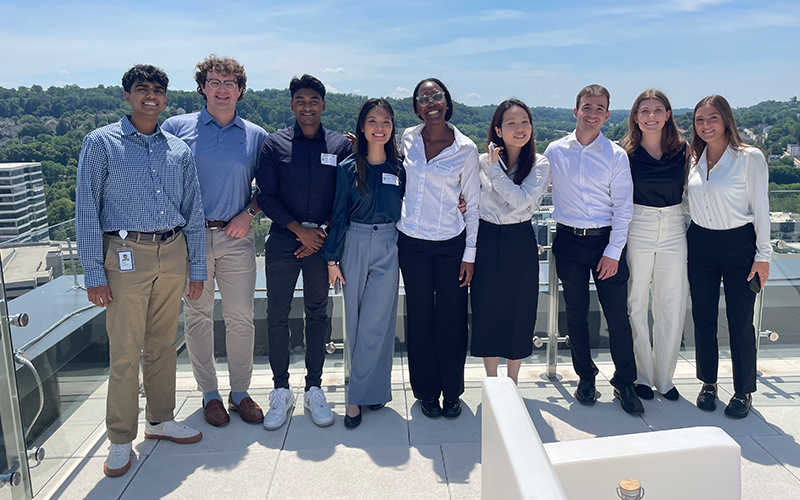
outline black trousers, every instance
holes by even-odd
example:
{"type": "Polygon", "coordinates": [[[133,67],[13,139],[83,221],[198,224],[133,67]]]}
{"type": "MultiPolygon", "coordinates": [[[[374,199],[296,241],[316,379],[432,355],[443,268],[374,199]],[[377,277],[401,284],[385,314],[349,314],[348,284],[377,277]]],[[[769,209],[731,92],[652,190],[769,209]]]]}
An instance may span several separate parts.
{"type": "Polygon", "coordinates": [[[267,331],[269,346],[269,357],[275,388],[289,388],[289,315],[295,287],[300,271],[303,271],[303,292],[306,322],[305,326],[306,346],[305,364],[307,372],[306,379],[306,390],[313,386],[320,386],[325,353],[325,337],[328,326],[327,305],[329,288],[327,266],[322,254],[318,252],[299,260],[293,253],[301,246],[292,233],[291,237],[283,231],[272,230],[265,246],[266,277],[267,291],[267,331]]]}
{"type": "Polygon", "coordinates": [[[399,262],[405,286],[407,315],[407,343],[410,381],[415,399],[443,398],[452,401],[457,400],[464,390],[464,370],[467,348],[467,287],[459,287],[459,272],[465,246],[466,236],[464,231],[459,236],[445,241],[429,241],[412,238],[400,233],[398,238],[399,262]]]}
{"type": "Polygon", "coordinates": [[[629,276],[625,249],[621,254],[617,274],[603,280],[598,279],[597,266],[609,241],[609,234],[590,236],[578,236],[559,227],[552,248],[556,261],[556,269],[563,286],[567,317],[567,322],[574,369],[581,379],[594,380],[598,370],[591,357],[588,317],[590,299],[589,288],[589,273],[593,275],[599,301],[607,323],[611,355],[616,369],[610,384],[619,388],[633,384],[637,377],[631,328],[627,308],[627,283],[629,276]]]}
{"type": "Polygon", "coordinates": [[[698,378],[705,383],[716,383],[719,357],[717,334],[719,309],[720,280],[724,287],[732,363],[734,390],[738,396],[756,391],[756,334],[753,322],[755,298],[756,294],[750,290],[747,280],[756,253],[755,230],[752,224],[729,230],[713,230],[705,229],[692,223],[687,231],[688,253],[688,274],[692,304],[692,313],[695,329],[695,344],[698,378]]]}

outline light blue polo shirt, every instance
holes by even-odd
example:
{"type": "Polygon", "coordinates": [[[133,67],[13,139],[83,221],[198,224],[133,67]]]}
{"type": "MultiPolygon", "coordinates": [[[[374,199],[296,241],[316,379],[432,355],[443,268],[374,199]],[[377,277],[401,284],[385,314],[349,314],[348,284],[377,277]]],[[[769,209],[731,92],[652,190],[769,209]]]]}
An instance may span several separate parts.
{"type": "Polygon", "coordinates": [[[204,108],[199,112],[174,116],[167,119],[162,125],[162,129],[175,135],[186,143],[194,156],[206,220],[217,220],[228,221],[243,211],[251,199],[251,184],[256,172],[258,154],[267,134],[262,128],[240,117],[237,113],[234,119],[224,127],[204,108]]]}

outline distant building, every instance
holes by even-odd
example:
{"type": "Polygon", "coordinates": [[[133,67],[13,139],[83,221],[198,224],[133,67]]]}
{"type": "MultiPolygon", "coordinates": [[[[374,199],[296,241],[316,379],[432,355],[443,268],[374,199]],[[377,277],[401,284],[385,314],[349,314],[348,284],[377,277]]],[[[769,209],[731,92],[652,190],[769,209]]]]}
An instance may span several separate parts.
{"type": "Polygon", "coordinates": [[[47,220],[41,164],[37,162],[27,162],[25,163],[0,163],[0,242],[6,241],[17,238],[21,241],[30,240],[32,235],[39,234],[47,230],[47,220]]]}
{"type": "Polygon", "coordinates": [[[787,144],[786,151],[787,154],[794,158],[799,157],[800,157],[800,145],[796,144],[787,144]]]}

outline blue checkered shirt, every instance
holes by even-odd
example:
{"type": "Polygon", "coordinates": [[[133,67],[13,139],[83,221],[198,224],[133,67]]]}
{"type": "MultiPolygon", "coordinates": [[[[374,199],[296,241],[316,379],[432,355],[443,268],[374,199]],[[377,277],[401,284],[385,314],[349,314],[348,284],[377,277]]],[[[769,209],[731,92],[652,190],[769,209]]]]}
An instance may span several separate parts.
{"type": "Polygon", "coordinates": [[[96,129],[84,138],[78,166],[76,193],[76,230],[79,258],[85,273],[85,283],[87,287],[107,285],[104,264],[102,237],[104,232],[116,231],[161,232],[180,226],[187,237],[191,281],[206,281],[204,213],[194,159],[185,143],[176,137],[157,128],[153,135],[147,136],[139,133],[126,116],[118,122],[96,129]]]}

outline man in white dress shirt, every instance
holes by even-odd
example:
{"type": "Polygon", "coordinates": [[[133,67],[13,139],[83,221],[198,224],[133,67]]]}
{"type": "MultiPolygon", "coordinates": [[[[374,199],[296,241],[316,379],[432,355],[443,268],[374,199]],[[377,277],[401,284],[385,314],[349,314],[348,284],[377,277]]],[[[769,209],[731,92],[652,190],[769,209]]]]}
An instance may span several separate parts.
{"type": "Polygon", "coordinates": [[[593,275],[598,297],[608,326],[610,350],[616,370],[611,382],[614,387],[614,396],[620,399],[624,411],[634,414],[644,413],[644,409],[632,386],[637,376],[634,356],[632,334],[627,308],[627,282],[629,274],[625,256],[627,233],[633,210],[632,194],[633,189],[627,153],[602,135],[601,128],[609,116],[610,96],[607,89],[598,85],[589,85],[578,93],[574,115],[577,121],[575,132],[550,144],[545,152],[551,167],[553,205],[553,219],[558,223],[557,232],[552,248],[556,261],[556,269],[563,286],[573,366],[580,379],[575,398],[583,404],[592,405],[596,401],[595,376],[599,372],[591,358],[588,318],[589,306],[589,273],[593,275]]]}

